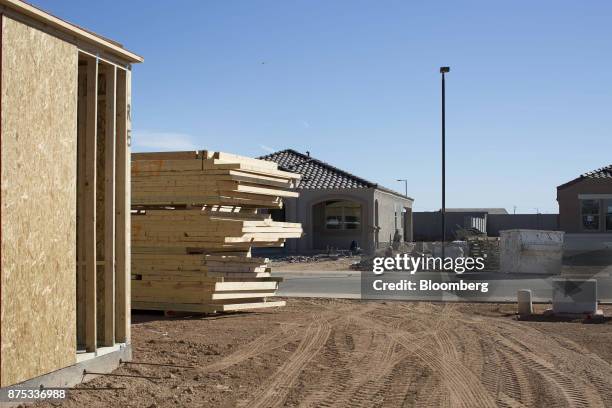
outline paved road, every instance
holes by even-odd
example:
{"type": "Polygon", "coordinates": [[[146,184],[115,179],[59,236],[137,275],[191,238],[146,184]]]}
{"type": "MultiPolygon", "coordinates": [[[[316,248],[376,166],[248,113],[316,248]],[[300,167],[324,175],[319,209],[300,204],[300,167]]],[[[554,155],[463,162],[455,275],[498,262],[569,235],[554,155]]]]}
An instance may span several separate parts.
{"type": "MultiPolygon", "coordinates": [[[[284,281],[280,285],[279,296],[296,297],[362,298],[362,284],[364,294],[363,298],[398,300],[489,301],[501,302],[508,301],[516,301],[516,291],[522,289],[532,289],[533,301],[542,302],[549,302],[552,297],[553,277],[547,276],[518,276],[496,273],[485,273],[456,275],[444,273],[418,272],[413,275],[403,272],[388,272],[383,275],[386,281],[413,281],[416,290],[389,290],[377,292],[365,289],[371,287],[376,277],[370,272],[364,272],[364,280],[358,271],[319,271],[313,272],[275,271],[273,275],[283,277],[284,281]],[[462,291],[448,290],[420,290],[419,285],[422,279],[430,283],[455,282],[463,281],[464,285],[470,283],[488,283],[487,292],[471,290],[462,291]]],[[[609,273],[594,276],[598,283],[598,298],[603,302],[612,302],[612,278],[609,273]]]]}

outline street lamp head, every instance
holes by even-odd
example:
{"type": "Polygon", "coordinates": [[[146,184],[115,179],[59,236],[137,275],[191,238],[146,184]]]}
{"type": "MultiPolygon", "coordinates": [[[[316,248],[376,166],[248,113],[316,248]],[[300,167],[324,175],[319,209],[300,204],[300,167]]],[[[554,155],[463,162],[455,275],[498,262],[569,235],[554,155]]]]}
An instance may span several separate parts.
{"type": "Polygon", "coordinates": [[[444,67],[440,67],[440,73],[446,73],[450,72],[450,67],[446,67],[448,66],[444,67]]]}

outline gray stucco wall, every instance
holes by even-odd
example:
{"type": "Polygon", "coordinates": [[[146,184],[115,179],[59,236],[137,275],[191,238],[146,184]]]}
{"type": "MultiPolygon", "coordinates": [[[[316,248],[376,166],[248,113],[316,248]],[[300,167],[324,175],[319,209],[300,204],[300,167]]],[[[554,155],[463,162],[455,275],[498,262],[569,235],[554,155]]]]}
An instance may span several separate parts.
{"type": "MultiPolygon", "coordinates": [[[[451,212],[446,214],[446,235],[448,240],[455,239],[457,225],[464,227],[465,217],[482,217],[486,225],[486,232],[488,236],[497,237],[500,230],[521,229],[546,230],[559,230],[559,216],[556,214],[490,214],[466,212],[451,212]]],[[[413,217],[414,219],[414,239],[420,241],[437,241],[441,239],[441,217],[440,212],[415,212],[413,217]]]]}
{"type": "Polygon", "coordinates": [[[560,230],[558,214],[489,214],[487,218],[487,232],[488,236],[496,237],[499,236],[499,231],[505,230],[516,229],[546,230],[555,231],[560,230]]]}
{"type": "MultiPolygon", "coordinates": [[[[397,228],[402,237],[404,237],[405,224],[402,217],[402,209],[408,209],[404,216],[409,217],[410,225],[412,220],[412,200],[406,199],[382,190],[375,190],[374,195],[374,215],[377,201],[379,214],[378,225],[378,237],[379,247],[384,246],[391,242],[397,228]]],[[[411,241],[412,235],[411,230],[406,238],[411,241]]]]}
{"type": "Polygon", "coordinates": [[[300,239],[287,240],[286,249],[290,252],[306,253],[317,249],[324,249],[326,243],[340,249],[348,249],[351,240],[355,237],[361,247],[367,251],[372,251],[375,246],[376,231],[375,216],[375,199],[378,199],[379,213],[379,235],[381,242],[386,242],[394,232],[394,205],[401,209],[402,206],[412,208],[412,201],[374,188],[357,188],[355,189],[337,189],[299,190],[300,194],[299,199],[285,199],[285,212],[286,220],[290,222],[301,222],[305,235],[300,239]],[[362,211],[361,226],[360,231],[331,231],[320,230],[317,226],[324,228],[323,215],[313,211],[313,206],[329,200],[349,200],[361,204],[362,211]]]}
{"type": "MultiPolygon", "coordinates": [[[[442,229],[442,221],[441,212],[416,212],[413,214],[414,230],[414,239],[418,241],[440,241],[442,237],[441,227],[442,229]]],[[[461,227],[465,227],[466,217],[474,219],[480,219],[485,226],[487,222],[487,214],[475,212],[446,212],[446,234],[447,240],[454,240],[456,237],[457,226],[461,227]]]]}

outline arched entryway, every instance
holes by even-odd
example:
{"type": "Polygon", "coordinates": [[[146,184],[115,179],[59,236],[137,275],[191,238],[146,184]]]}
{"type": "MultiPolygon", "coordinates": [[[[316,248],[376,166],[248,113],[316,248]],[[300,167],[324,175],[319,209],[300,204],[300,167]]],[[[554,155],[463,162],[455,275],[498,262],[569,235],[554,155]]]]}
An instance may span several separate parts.
{"type": "Polygon", "coordinates": [[[317,203],[312,206],[312,215],[313,249],[323,250],[328,248],[343,249],[349,249],[351,245],[352,241],[356,241],[360,247],[364,244],[362,242],[364,217],[362,204],[355,201],[343,199],[335,199],[317,203]]]}

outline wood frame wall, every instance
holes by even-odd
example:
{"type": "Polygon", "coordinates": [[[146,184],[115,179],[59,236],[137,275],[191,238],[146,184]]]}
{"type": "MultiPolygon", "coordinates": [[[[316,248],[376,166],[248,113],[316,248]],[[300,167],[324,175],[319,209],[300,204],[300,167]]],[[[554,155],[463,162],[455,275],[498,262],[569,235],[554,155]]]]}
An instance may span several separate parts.
{"type": "Polygon", "coordinates": [[[88,352],[95,352],[99,346],[113,346],[116,342],[125,343],[130,342],[130,248],[130,198],[129,194],[130,172],[130,69],[100,59],[85,52],[79,52],[79,114],[78,133],[77,224],[77,341],[88,352]]]}
{"type": "Polygon", "coordinates": [[[0,331],[0,379],[2,387],[50,373],[96,355],[76,356],[84,350],[94,351],[101,346],[130,342],[130,244],[129,177],[130,63],[142,62],[142,58],[124,49],[119,45],[43,12],[19,0],[0,0],[0,58],[4,52],[5,71],[0,67],[2,77],[0,150],[4,155],[0,159],[5,177],[1,202],[9,204],[1,215],[3,242],[0,287],[0,309],[3,315],[0,331]],[[110,80],[104,83],[104,100],[97,95],[102,84],[99,74],[110,80]],[[104,171],[101,176],[95,167],[102,155],[104,171]],[[101,212],[97,202],[108,196],[101,212]],[[110,138],[99,138],[101,127],[110,138]],[[26,205],[11,205],[21,201],[27,195],[26,205]],[[102,219],[109,228],[99,226],[102,219]],[[96,144],[104,140],[104,149],[96,144]],[[102,241],[103,255],[99,254],[102,241]]]}

